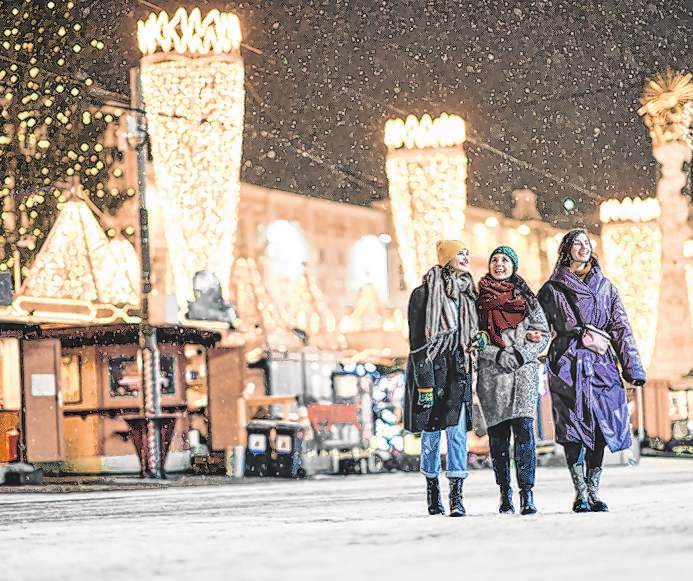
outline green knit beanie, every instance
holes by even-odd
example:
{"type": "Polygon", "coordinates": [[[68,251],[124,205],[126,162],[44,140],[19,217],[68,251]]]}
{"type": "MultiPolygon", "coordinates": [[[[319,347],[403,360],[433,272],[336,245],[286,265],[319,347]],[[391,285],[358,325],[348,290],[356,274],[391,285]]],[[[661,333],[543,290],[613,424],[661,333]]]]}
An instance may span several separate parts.
{"type": "Polygon", "coordinates": [[[493,250],[489,258],[489,264],[492,257],[496,254],[503,254],[509,257],[513,263],[514,267],[513,274],[517,272],[519,264],[518,256],[514,250],[508,246],[502,245],[493,250]]]}

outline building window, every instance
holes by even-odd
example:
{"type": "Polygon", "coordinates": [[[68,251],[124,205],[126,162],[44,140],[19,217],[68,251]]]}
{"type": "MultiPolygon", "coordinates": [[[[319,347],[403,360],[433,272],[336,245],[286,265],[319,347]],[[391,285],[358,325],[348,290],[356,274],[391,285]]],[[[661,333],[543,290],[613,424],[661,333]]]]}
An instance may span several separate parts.
{"type": "Polygon", "coordinates": [[[275,269],[285,275],[296,278],[303,274],[304,266],[308,258],[308,247],[299,227],[285,220],[278,220],[269,225],[266,230],[267,248],[266,253],[269,260],[275,269]]]}
{"type": "Polygon", "coordinates": [[[82,402],[81,369],[81,359],[80,355],[68,355],[61,358],[61,387],[63,402],[66,404],[78,404],[82,402]]]}
{"type": "Polygon", "coordinates": [[[367,285],[371,285],[376,288],[380,296],[386,303],[389,299],[387,246],[376,236],[369,235],[363,237],[356,242],[351,253],[351,261],[349,273],[349,288],[357,291],[367,285]]]}

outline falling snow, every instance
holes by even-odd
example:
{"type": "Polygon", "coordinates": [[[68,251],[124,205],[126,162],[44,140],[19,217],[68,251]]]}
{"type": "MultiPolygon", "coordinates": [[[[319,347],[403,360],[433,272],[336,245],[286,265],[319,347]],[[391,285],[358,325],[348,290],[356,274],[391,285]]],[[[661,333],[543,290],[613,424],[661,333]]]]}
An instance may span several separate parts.
{"type": "Polygon", "coordinates": [[[689,0],[659,2],[645,0],[588,2],[479,0],[471,1],[435,0],[384,1],[370,0],[280,0],[171,2],[166,0],[129,0],[122,2],[81,2],[83,16],[102,22],[103,58],[89,70],[97,85],[129,99],[129,69],[137,65],[136,22],[161,9],[199,6],[203,12],[216,8],[239,15],[244,36],[242,52],[246,68],[246,110],[241,180],[257,185],[364,205],[387,197],[383,128],[388,119],[428,113],[435,118],[443,112],[460,115],[467,121],[469,141],[464,147],[470,160],[469,197],[472,204],[503,210],[509,209],[513,190],[527,187],[536,191],[543,216],[560,226],[595,222],[599,202],[607,197],[653,196],[657,171],[647,130],[637,111],[646,80],[666,69],[693,72],[693,8],[689,0]],[[566,216],[561,201],[568,195],[577,202],[576,215],[566,216]]]}

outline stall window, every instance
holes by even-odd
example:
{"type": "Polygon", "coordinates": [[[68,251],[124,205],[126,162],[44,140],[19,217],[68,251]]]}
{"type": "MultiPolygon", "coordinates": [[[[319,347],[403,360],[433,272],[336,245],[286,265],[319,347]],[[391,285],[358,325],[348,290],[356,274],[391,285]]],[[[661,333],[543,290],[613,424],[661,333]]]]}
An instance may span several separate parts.
{"type": "MultiPolygon", "coordinates": [[[[108,364],[110,392],[110,397],[136,397],[140,395],[141,383],[140,370],[135,356],[109,357],[108,364]]],[[[175,393],[175,356],[159,354],[160,382],[161,395],[170,395],[175,393]]]]}
{"type": "Polygon", "coordinates": [[[81,359],[80,355],[68,355],[61,358],[61,386],[63,402],[67,404],[77,404],[82,402],[81,367],[81,359]]]}

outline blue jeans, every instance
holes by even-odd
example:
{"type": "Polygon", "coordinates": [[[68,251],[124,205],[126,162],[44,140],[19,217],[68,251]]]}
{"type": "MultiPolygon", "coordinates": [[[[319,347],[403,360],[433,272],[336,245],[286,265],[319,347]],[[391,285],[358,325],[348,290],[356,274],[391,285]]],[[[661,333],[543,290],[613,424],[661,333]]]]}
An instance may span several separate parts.
{"type": "MultiPolygon", "coordinates": [[[[446,477],[451,478],[466,478],[468,474],[467,440],[465,404],[462,404],[458,425],[445,428],[447,440],[446,477]]],[[[423,431],[421,435],[421,447],[420,470],[426,477],[437,478],[441,470],[440,451],[440,445],[441,431],[428,432],[423,431]]]]}

